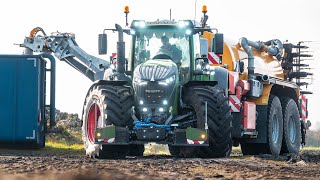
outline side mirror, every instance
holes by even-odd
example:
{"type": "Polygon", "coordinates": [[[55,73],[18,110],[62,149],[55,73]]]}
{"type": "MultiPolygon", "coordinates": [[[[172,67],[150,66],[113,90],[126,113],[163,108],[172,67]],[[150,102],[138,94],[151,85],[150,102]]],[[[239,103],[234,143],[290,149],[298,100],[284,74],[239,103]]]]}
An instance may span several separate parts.
{"type": "Polygon", "coordinates": [[[223,54],[224,39],[223,34],[222,34],[216,33],[218,34],[215,34],[214,40],[213,49],[216,55],[217,54],[223,54]]]}
{"type": "Polygon", "coordinates": [[[107,54],[107,34],[99,34],[98,37],[98,51],[99,55],[102,55],[107,54]]]}

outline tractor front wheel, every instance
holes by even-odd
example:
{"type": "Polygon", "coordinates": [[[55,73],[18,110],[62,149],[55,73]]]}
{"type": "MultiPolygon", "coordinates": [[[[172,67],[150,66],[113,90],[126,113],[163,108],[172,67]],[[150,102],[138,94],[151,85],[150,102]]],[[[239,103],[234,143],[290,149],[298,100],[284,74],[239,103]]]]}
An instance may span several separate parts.
{"type": "Polygon", "coordinates": [[[88,92],[85,100],[82,119],[83,121],[82,131],[82,135],[84,143],[84,147],[87,155],[91,157],[104,158],[121,158],[125,156],[128,152],[129,146],[115,145],[104,145],[94,144],[95,138],[95,129],[98,127],[103,127],[107,125],[113,125],[121,127],[125,127],[128,126],[129,128],[133,126],[133,121],[131,117],[131,109],[134,102],[133,98],[132,91],[129,87],[120,86],[104,85],[93,86],[88,92]]]}
{"type": "Polygon", "coordinates": [[[222,90],[215,86],[193,86],[185,89],[184,94],[184,102],[193,109],[197,120],[197,128],[200,129],[205,130],[205,125],[207,122],[208,128],[208,135],[209,147],[192,148],[195,150],[188,148],[181,148],[180,154],[183,154],[201,157],[225,157],[230,155],[232,148],[231,125],[232,117],[229,106],[228,99],[222,90]]]}

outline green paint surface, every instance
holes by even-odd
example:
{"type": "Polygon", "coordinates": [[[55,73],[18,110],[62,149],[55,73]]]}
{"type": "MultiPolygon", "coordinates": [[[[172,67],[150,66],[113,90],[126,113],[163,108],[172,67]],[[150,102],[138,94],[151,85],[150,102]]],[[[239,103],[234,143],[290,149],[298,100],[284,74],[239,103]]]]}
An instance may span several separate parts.
{"type": "Polygon", "coordinates": [[[115,130],[115,126],[111,125],[103,128],[96,129],[96,131],[95,135],[96,139],[106,139],[115,138],[116,135],[115,130]],[[97,137],[97,133],[101,133],[101,136],[99,137],[97,137]]]}
{"type": "Polygon", "coordinates": [[[207,133],[204,131],[200,130],[196,128],[192,128],[190,127],[186,129],[186,138],[192,140],[194,140],[203,141],[207,139],[207,133]],[[205,139],[201,138],[202,133],[203,135],[204,133],[206,138],[205,139]]]}

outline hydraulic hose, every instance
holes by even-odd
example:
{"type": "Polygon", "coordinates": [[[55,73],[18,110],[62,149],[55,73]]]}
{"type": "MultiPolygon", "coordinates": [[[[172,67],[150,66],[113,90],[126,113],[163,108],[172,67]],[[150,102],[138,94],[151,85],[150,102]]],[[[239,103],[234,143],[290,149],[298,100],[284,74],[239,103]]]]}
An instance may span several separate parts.
{"type": "Polygon", "coordinates": [[[283,45],[281,41],[277,39],[271,40],[264,43],[262,42],[256,42],[247,40],[244,36],[243,38],[241,38],[239,43],[248,55],[248,79],[253,79],[255,78],[254,73],[254,68],[255,70],[254,63],[254,55],[252,49],[249,47],[252,47],[257,50],[262,51],[264,51],[275,57],[279,60],[281,59],[281,55],[283,50],[283,45]]]}

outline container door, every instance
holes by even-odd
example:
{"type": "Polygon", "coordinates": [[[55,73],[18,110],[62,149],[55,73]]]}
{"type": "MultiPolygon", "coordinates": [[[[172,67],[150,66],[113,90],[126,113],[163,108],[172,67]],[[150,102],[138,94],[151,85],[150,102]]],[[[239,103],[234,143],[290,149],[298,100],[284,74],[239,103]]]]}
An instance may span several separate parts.
{"type": "Polygon", "coordinates": [[[40,114],[40,90],[39,85],[40,65],[39,67],[40,60],[33,58],[6,58],[5,55],[0,57],[0,80],[1,84],[0,93],[0,142],[15,144],[17,143],[30,145],[38,142],[38,126],[40,114]]]}
{"type": "Polygon", "coordinates": [[[0,116],[0,143],[3,142],[10,142],[10,143],[14,142],[15,138],[15,129],[13,120],[16,119],[16,115],[15,111],[16,107],[16,87],[15,89],[16,83],[16,75],[15,70],[17,65],[17,61],[15,60],[5,59],[1,58],[0,61],[0,116]]]}
{"type": "Polygon", "coordinates": [[[16,98],[17,104],[17,114],[15,130],[16,132],[16,141],[22,141],[36,143],[38,136],[38,123],[40,123],[40,97],[39,79],[40,73],[39,71],[40,67],[39,60],[36,58],[28,58],[25,60],[19,61],[17,68],[17,85],[16,83],[17,91],[16,98]]]}

